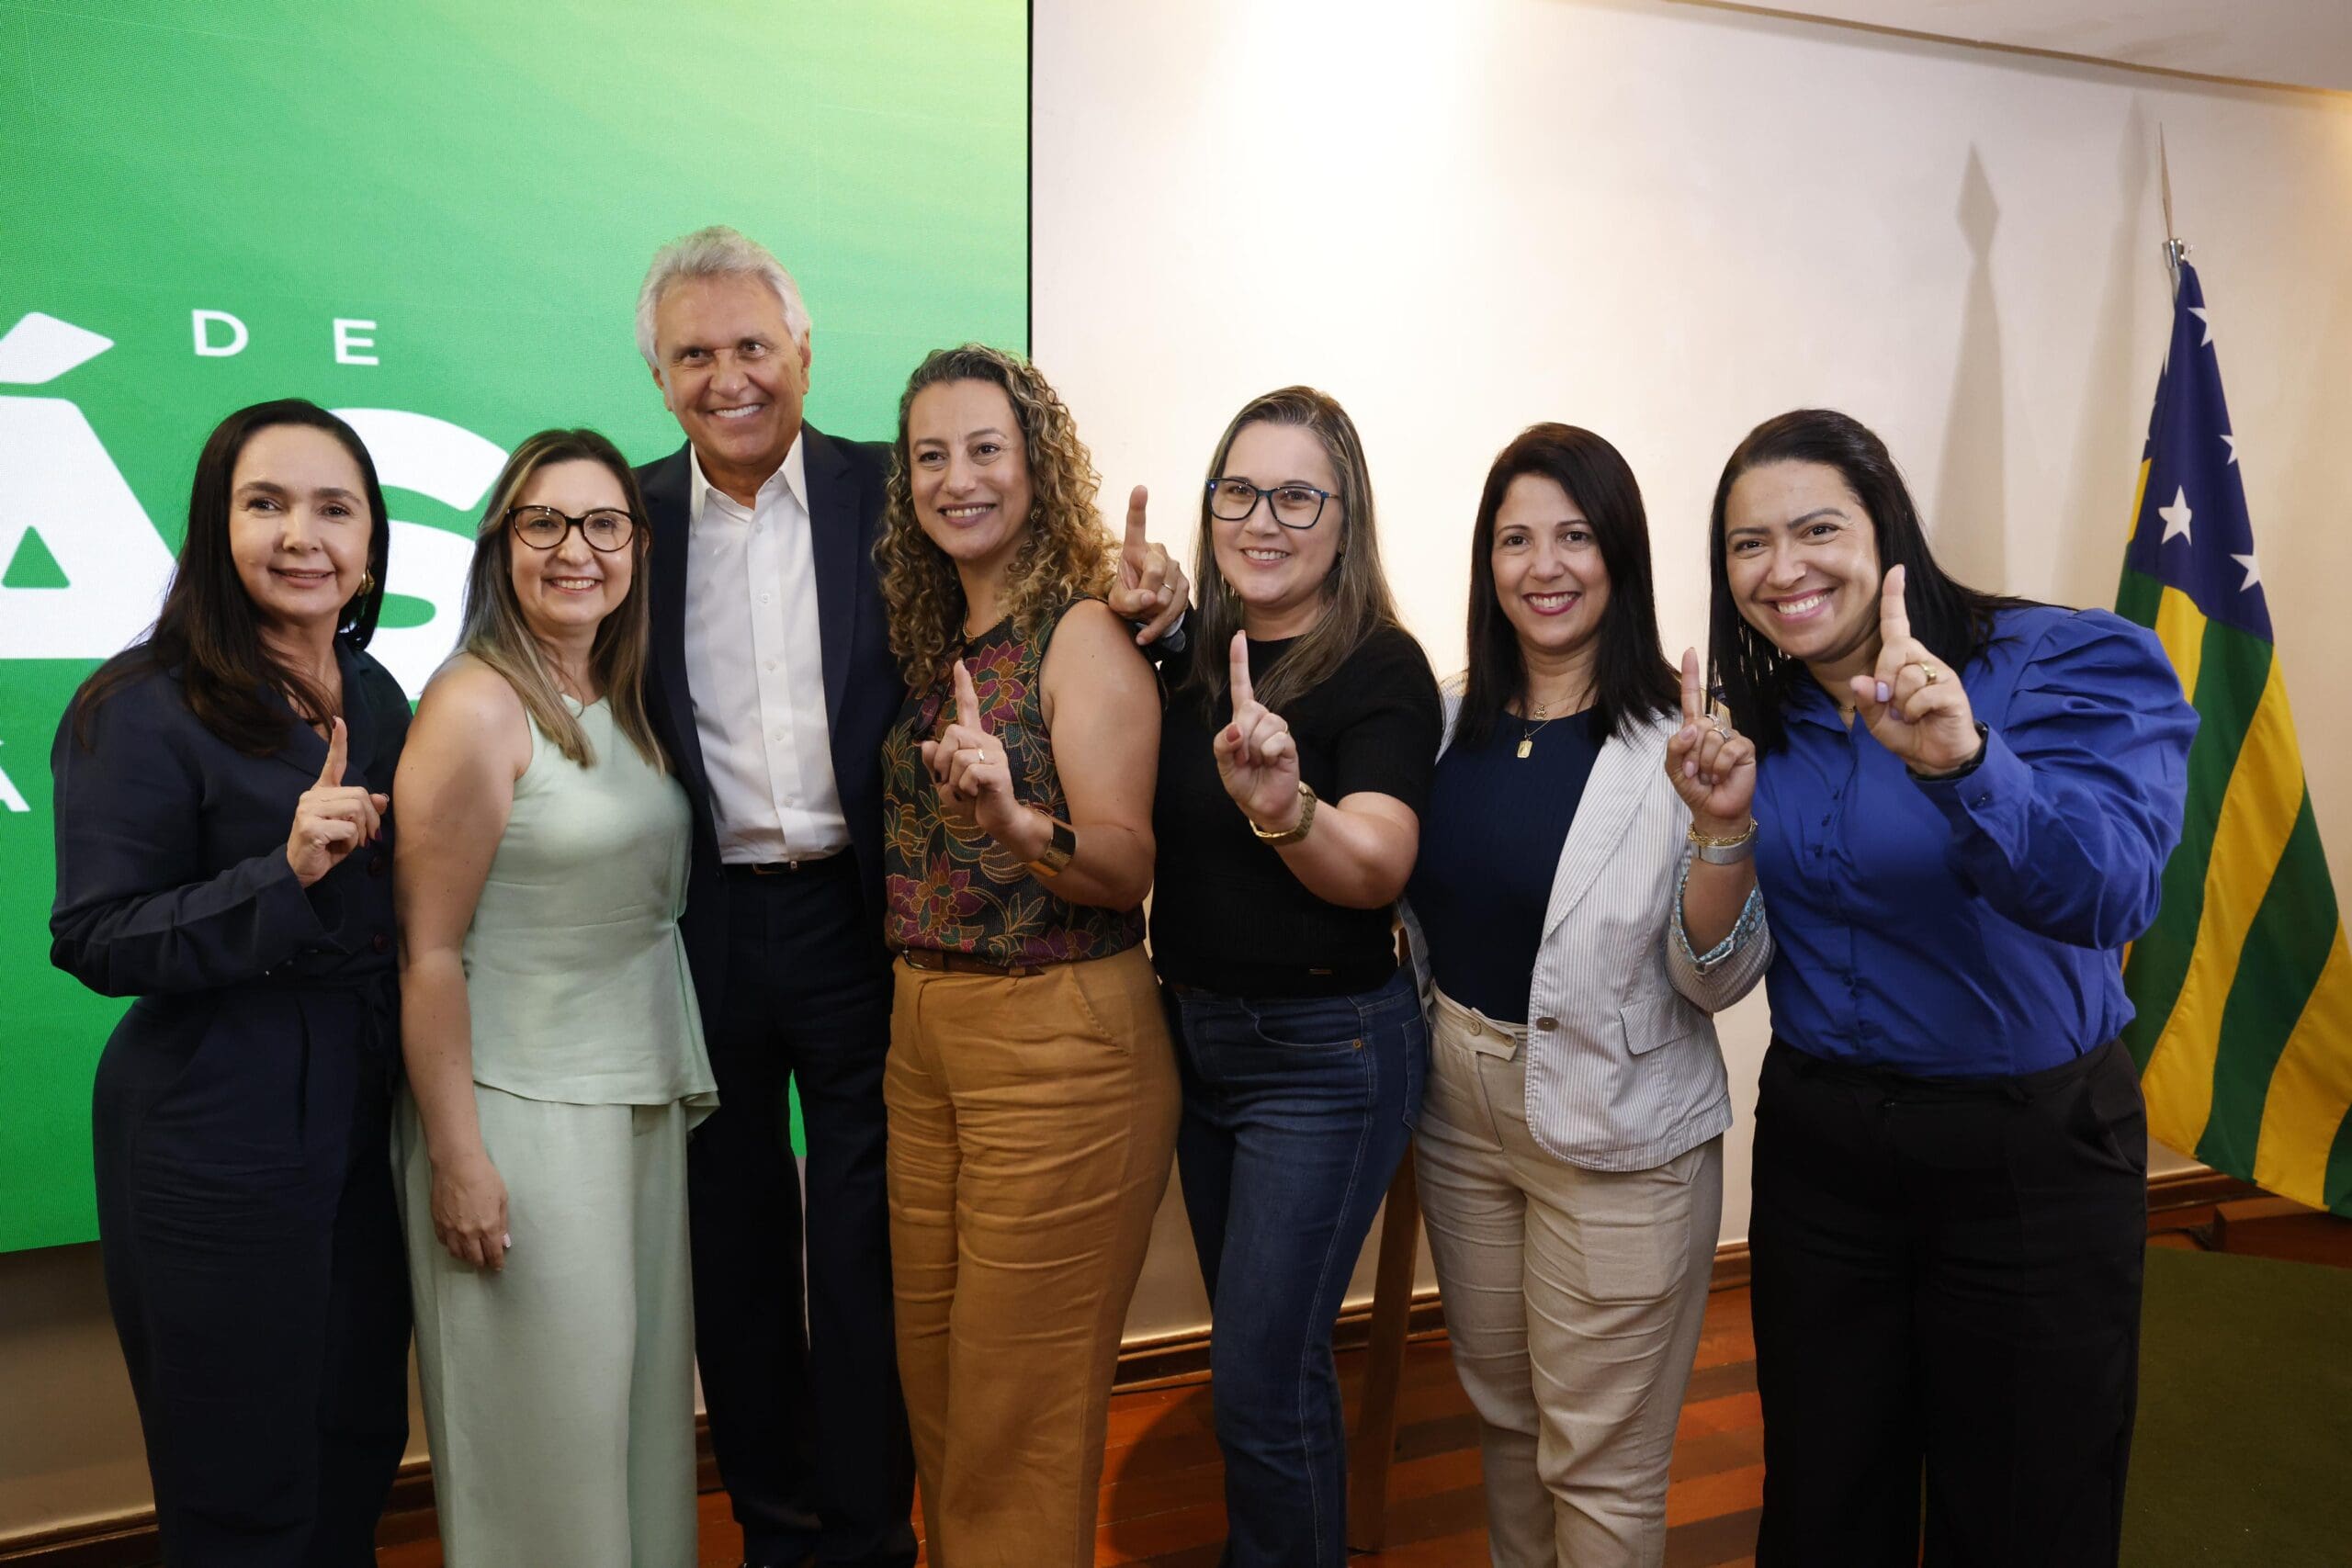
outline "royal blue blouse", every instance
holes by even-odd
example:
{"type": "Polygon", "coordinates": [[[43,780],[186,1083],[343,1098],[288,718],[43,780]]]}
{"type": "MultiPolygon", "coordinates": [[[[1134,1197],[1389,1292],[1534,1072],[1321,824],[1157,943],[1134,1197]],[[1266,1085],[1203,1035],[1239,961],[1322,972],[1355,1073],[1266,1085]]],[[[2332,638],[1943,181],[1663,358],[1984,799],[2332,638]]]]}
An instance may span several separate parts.
{"type": "Polygon", "coordinates": [[[2118,950],[2154,920],[2163,869],[2181,833],[2188,752],[2199,721],[2155,637],[2109,613],[2036,606],[2000,613],[1990,646],[1961,673],[1975,716],[1988,730],[1981,763],[1955,780],[1918,780],[1857,720],[1849,731],[1817,682],[1800,681],[1784,713],[1789,744],[1758,763],[1756,870],[1779,949],[1766,978],[1775,1036],[1812,1055],[1933,1077],[2019,1075],[2062,1064],[2115,1036],[2133,1014],[2120,981],[2118,950]]]}

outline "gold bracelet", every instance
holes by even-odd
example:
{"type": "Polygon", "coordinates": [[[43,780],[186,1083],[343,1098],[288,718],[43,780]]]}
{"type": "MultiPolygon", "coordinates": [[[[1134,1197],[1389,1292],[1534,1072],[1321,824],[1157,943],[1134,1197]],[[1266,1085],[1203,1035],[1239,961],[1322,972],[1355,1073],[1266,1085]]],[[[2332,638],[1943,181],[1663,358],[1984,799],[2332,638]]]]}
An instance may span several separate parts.
{"type": "Polygon", "coordinates": [[[1255,837],[1261,842],[1276,847],[1295,843],[1305,840],[1313,823],[1317,799],[1316,793],[1302,780],[1298,785],[1299,818],[1293,827],[1284,830],[1269,830],[1245,816],[1255,837]]]}
{"type": "Polygon", "coordinates": [[[1745,845],[1754,839],[1758,830],[1758,824],[1752,815],[1747,826],[1739,834],[1728,837],[1718,837],[1701,833],[1694,818],[1685,832],[1688,841],[1702,848],[1729,849],[1745,845]]]}

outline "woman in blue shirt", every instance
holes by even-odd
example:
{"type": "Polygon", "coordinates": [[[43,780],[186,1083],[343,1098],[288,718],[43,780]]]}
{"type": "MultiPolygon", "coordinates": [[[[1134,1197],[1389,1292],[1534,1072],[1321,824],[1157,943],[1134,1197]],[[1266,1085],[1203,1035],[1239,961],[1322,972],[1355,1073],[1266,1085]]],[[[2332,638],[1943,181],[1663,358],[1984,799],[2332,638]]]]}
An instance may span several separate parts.
{"type": "MultiPolygon", "coordinates": [[[[2134,1067],[2116,1035],[2131,1016],[2116,953],[2154,919],[2163,868],[2179,836],[2193,715],[2156,639],[2113,615],[1992,596],[1959,585],[1937,566],[1900,474],[1880,439],[1845,414],[1808,409],[1758,425],[1726,463],[1712,511],[1712,653],[1727,704],[1754,751],[1754,859],[1709,872],[1761,885],[1778,948],[1767,978],[1775,1036],[1760,1075],[1753,1182],[1754,1323],[1768,1465],[1758,1563],[1918,1563],[1925,1471],[1925,1564],[2115,1562],[2135,1391],[2144,1216],[2145,1121],[2134,1067]]],[[[1706,773],[1731,742],[1693,725],[1668,762],[1706,773]]],[[[1688,938],[1702,950],[1718,938],[1693,905],[1688,938]]]]}

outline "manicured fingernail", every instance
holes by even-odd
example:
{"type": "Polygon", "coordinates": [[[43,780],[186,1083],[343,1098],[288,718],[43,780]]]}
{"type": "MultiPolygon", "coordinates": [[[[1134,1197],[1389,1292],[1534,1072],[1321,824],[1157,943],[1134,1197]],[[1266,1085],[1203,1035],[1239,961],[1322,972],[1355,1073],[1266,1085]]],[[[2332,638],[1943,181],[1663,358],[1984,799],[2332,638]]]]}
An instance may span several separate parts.
{"type": "Polygon", "coordinates": [[[1888,702],[1891,695],[1891,690],[1887,682],[1878,681],[1875,684],[1876,701],[1882,704],[1888,702]]]}
{"type": "Polygon", "coordinates": [[[1694,761],[1686,760],[1683,765],[1683,773],[1686,777],[1693,778],[1697,777],[1697,768],[1694,761]]]}

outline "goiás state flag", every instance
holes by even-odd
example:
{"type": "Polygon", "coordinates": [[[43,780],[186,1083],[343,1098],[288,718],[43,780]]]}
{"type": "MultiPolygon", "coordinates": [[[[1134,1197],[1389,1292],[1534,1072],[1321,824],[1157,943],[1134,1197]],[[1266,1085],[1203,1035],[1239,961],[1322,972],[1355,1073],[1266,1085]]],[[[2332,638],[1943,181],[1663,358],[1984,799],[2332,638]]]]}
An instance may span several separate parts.
{"type": "Polygon", "coordinates": [[[2190,755],[2185,832],[2164,874],[2162,908],[2155,924],[2126,951],[2124,978],[2138,1014],[2123,1035],[2142,1071],[2152,1132],[2165,1143],[2221,1170],[2313,1207],[2352,1213],[2352,963],[2316,825],[2259,567],[2207,310],[2194,267],[2180,262],[2170,344],[2156,394],[2116,610],[2159,635],[2201,720],[2190,755]]]}

